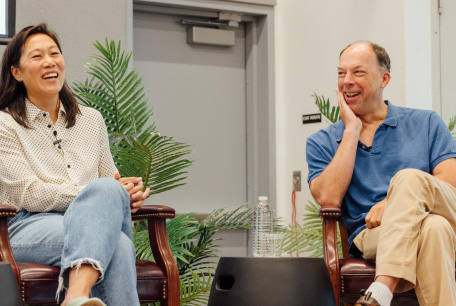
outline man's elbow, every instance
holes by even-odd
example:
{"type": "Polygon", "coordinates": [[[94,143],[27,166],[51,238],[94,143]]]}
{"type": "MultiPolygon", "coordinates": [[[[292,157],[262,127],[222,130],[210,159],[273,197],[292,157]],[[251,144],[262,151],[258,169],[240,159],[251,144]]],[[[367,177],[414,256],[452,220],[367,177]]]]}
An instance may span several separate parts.
{"type": "Polygon", "coordinates": [[[318,204],[322,207],[336,207],[340,208],[341,204],[341,199],[339,199],[339,197],[334,195],[330,193],[320,192],[316,192],[311,190],[311,193],[314,198],[318,204]]]}
{"type": "Polygon", "coordinates": [[[318,204],[322,207],[335,207],[340,208],[341,206],[341,200],[337,199],[338,198],[330,195],[321,195],[323,196],[315,197],[314,197],[318,204]]]}
{"type": "Polygon", "coordinates": [[[310,190],[313,197],[321,207],[336,207],[340,208],[342,200],[343,195],[341,196],[337,194],[334,194],[334,192],[331,192],[331,189],[325,188],[319,184],[318,178],[315,178],[310,184],[310,190]]]}

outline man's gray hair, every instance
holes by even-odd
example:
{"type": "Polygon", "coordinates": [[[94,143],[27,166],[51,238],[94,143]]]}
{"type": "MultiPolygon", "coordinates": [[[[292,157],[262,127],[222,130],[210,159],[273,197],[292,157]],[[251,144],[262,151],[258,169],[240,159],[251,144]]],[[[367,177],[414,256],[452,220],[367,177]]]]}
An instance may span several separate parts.
{"type": "Polygon", "coordinates": [[[391,67],[391,63],[389,55],[383,47],[370,41],[359,41],[352,43],[345,47],[340,53],[339,58],[347,48],[359,43],[365,43],[369,45],[370,45],[377,57],[378,63],[380,67],[389,72],[390,72],[391,67]]]}

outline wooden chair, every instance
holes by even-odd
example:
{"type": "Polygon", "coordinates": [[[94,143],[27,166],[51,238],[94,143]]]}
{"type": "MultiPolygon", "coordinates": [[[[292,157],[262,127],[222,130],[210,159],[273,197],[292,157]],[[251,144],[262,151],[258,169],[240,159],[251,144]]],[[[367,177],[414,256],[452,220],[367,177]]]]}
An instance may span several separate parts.
{"type": "MultiPolygon", "coordinates": [[[[179,276],[177,265],[169,247],[166,229],[166,219],[175,217],[174,209],[164,206],[153,205],[143,207],[132,215],[133,220],[147,219],[151,248],[156,262],[137,260],[137,291],[141,302],[153,302],[160,301],[162,306],[180,306],[179,276]]],[[[0,205],[0,261],[10,262],[15,275],[24,305],[59,305],[55,300],[58,284],[59,268],[37,264],[16,262],[12,253],[7,230],[7,218],[15,216],[16,212],[12,206],[0,205]]],[[[59,303],[65,298],[62,292],[59,303]]]]}
{"type": "MultiPolygon", "coordinates": [[[[375,276],[375,263],[373,262],[352,258],[348,255],[348,232],[341,218],[341,212],[340,208],[329,207],[321,207],[320,212],[323,222],[323,238],[324,258],[326,265],[332,284],[337,306],[342,302],[349,305],[354,305],[360,296],[361,289],[367,289],[374,280],[375,276]],[[343,259],[339,259],[337,239],[337,224],[339,224],[339,228],[342,245],[343,259]]],[[[395,294],[391,305],[399,305],[403,306],[414,305],[419,305],[414,290],[411,290],[404,293],[395,294]]]]}

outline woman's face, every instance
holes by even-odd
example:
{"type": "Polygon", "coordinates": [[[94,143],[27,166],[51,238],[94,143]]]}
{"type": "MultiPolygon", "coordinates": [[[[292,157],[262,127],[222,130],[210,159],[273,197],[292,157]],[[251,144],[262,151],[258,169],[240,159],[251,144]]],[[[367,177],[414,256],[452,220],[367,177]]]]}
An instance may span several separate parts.
{"type": "Polygon", "coordinates": [[[11,71],[16,80],[24,83],[29,100],[33,101],[50,102],[55,103],[59,93],[63,86],[65,78],[65,64],[64,59],[56,43],[48,36],[44,34],[36,34],[27,38],[26,42],[24,46],[18,67],[11,67],[11,71]]]}

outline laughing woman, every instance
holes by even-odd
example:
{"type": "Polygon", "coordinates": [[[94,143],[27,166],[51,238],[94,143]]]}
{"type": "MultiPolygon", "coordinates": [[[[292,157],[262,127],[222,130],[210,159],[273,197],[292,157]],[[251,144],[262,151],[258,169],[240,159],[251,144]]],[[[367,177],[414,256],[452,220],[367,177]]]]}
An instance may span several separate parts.
{"type": "Polygon", "coordinates": [[[107,131],[101,115],[95,110],[79,105],[65,82],[65,64],[57,36],[43,24],[25,27],[11,39],[3,55],[0,79],[0,203],[14,206],[18,213],[9,223],[9,233],[12,249],[17,261],[36,263],[60,267],[61,271],[57,299],[62,289],[67,288],[63,306],[95,305],[124,306],[139,306],[136,288],[135,250],[132,243],[131,213],[140,208],[149,193],[149,188],[144,191],[141,178],[120,178],[110,153],[107,131]]]}

